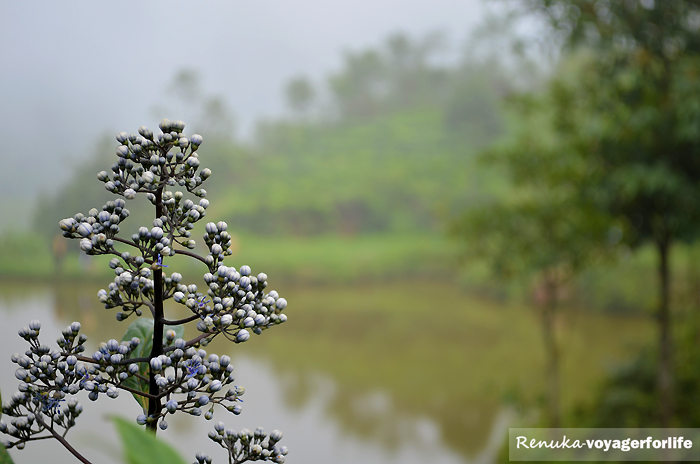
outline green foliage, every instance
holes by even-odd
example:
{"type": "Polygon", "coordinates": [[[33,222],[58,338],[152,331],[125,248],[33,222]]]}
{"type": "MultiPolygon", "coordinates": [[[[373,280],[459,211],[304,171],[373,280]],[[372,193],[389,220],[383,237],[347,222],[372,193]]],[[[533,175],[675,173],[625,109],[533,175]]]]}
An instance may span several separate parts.
{"type": "Polygon", "coordinates": [[[357,52],[346,52],[342,70],[329,78],[329,85],[339,117],[347,121],[356,120],[393,112],[403,109],[444,103],[449,94],[449,86],[452,76],[451,70],[433,64],[435,56],[443,49],[443,38],[438,34],[432,34],[420,39],[414,40],[402,34],[395,34],[388,38],[382,47],[368,49],[357,52]]]}
{"type": "Polygon", "coordinates": [[[688,51],[696,51],[700,45],[698,17],[700,6],[696,1],[679,0],[649,1],[607,1],[604,5],[584,0],[522,0],[529,12],[541,14],[553,28],[550,35],[558,37],[570,45],[586,44],[609,50],[632,50],[636,48],[645,49],[655,56],[666,56],[673,57],[688,51]]]}
{"type": "Polygon", "coordinates": [[[172,447],[161,440],[157,439],[153,434],[134,424],[132,422],[119,417],[113,417],[112,420],[119,434],[125,459],[128,464],[186,464],[184,460],[172,447]]]}
{"type": "MultiPolygon", "coordinates": [[[[312,237],[287,237],[282,241],[278,237],[243,233],[235,237],[236,246],[235,259],[239,262],[246,263],[257,268],[263,268],[285,280],[324,282],[351,282],[371,278],[397,278],[410,275],[425,275],[438,272],[451,272],[456,250],[454,243],[439,234],[366,234],[350,237],[326,234],[312,237]]],[[[43,249],[30,261],[23,259],[21,251],[12,240],[6,249],[0,244],[0,279],[16,279],[23,277],[50,279],[56,276],[49,249],[43,249]]],[[[77,254],[69,253],[63,264],[62,279],[100,280],[114,275],[107,265],[108,258],[95,257],[90,265],[86,266],[81,263],[77,254]]],[[[201,270],[201,264],[176,256],[171,258],[173,264],[184,275],[197,275],[201,270]]],[[[26,235],[21,243],[35,243],[41,239],[34,235],[26,235]]]]}
{"type": "MultiPolygon", "coordinates": [[[[320,117],[281,119],[260,123],[255,143],[249,147],[225,137],[213,137],[208,149],[208,166],[219,175],[210,178],[212,212],[235,225],[236,232],[271,235],[313,235],[336,234],[347,236],[366,233],[436,233],[442,230],[444,217],[467,206],[496,184],[492,176],[478,172],[473,163],[475,149],[489,144],[504,129],[500,109],[501,96],[510,92],[505,71],[493,63],[484,63],[470,57],[450,66],[437,64],[441,47],[438,35],[416,40],[398,34],[379,47],[348,54],[342,68],[331,77],[333,100],[329,108],[309,108],[309,83],[289,82],[299,100],[298,109],[320,117]]],[[[66,186],[44,198],[34,217],[35,230],[52,232],[60,218],[55,211],[73,210],[86,213],[96,199],[109,198],[98,182],[86,182],[109,161],[103,158],[87,160],[66,186]]],[[[197,76],[183,70],[173,80],[173,93],[183,105],[201,94],[197,76]]],[[[148,204],[130,203],[130,223],[150,223],[148,204]]],[[[110,153],[113,146],[101,143],[99,153],[110,153]]]]}
{"type": "Polygon", "coordinates": [[[32,233],[24,234],[7,234],[0,237],[0,267],[2,274],[14,276],[48,275],[52,268],[50,249],[49,243],[40,235],[32,233]]]}
{"type": "MultiPolygon", "coordinates": [[[[396,232],[413,233],[439,230],[443,213],[456,209],[476,195],[489,180],[473,174],[471,152],[446,126],[443,113],[436,109],[422,108],[351,125],[320,127],[299,124],[277,123],[266,128],[257,147],[250,149],[231,143],[220,142],[210,149],[209,166],[221,175],[210,178],[212,213],[236,224],[236,230],[265,235],[317,235],[331,233],[350,235],[361,233],[396,232]]],[[[61,202],[68,205],[57,209],[59,195],[39,208],[35,222],[37,230],[54,230],[59,218],[54,211],[71,207],[75,210],[86,212],[91,206],[87,199],[105,196],[97,182],[71,182],[63,189],[66,193],[61,202]]],[[[133,201],[129,223],[147,222],[147,202],[133,201]]]]}
{"type": "Polygon", "coordinates": [[[561,156],[585,165],[586,176],[542,177],[542,181],[557,187],[572,185],[581,199],[593,205],[593,210],[605,212],[622,224],[624,242],[634,247],[649,243],[657,249],[659,301],[657,317],[659,330],[658,369],[660,416],[661,426],[668,427],[673,415],[673,369],[671,339],[669,252],[672,242],[696,240],[700,231],[700,172],[700,131],[691,126],[698,107],[696,89],[700,64],[699,5],[695,2],[672,0],[665,2],[649,2],[619,1],[594,4],[585,0],[524,0],[530,11],[539,12],[549,20],[570,50],[582,45],[591,51],[575,77],[568,80],[559,78],[550,83],[544,95],[555,117],[549,124],[550,129],[564,142],[561,156]]]}
{"type": "Polygon", "coordinates": [[[268,127],[261,143],[261,153],[250,167],[247,178],[237,185],[227,185],[227,197],[238,197],[242,191],[251,192],[250,201],[228,205],[238,225],[248,230],[266,233],[301,235],[315,235],[328,232],[349,235],[361,233],[436,231],[440,223],[440,211],[454,208],[476,193],[470,176],[472,159],[468,151],[452,140],[445,129],[442,113],[438,110],[419,109],[348,126],[320,128],[284,125],[268,127]],[[263,184],[256,180],[262,178],[268,179],[263,184]]]}
{"type": "MultiPolygon", "coordinates": [[[[659,413],[660,394],[657,381],[658,355],[651,347],[647,347],[631,360],[618,365],[609,373],[609,377],[597,391],[593,401],[578,407],[575,416],[577,426],[586,427],[621,427],[638,428],[660,426],[661,420],[659,413]]],[[[686,314],[675,341],[678,354],[676,361],[674,427],[697,428],[700,424],[700,412],[697,406],[697,399],[700,394],[700,374],[697,367],[700,363],[700,345],[697,338],[700,333],[697,314],[691,315],[686,314]]]]}
{"type": "Polygon", "coordinates": [[[9,454],[3,445],[0,444],[0,464],[13,464],[13,462],[9,454]]]}
{"type": "MultiPolygon", "coordinates": [[[[693,55],[698,51],[688,45],[684,54],[666,56],[646,47],[641,38],[628,48],[598,48],[568,55],[557,74],[542,92],[511,98],[509,136],[488,151],[488,158],[500,163],[513,180],[514,193],[500,200],[500,206],[484,205],[466,230],[480,229],[486,235],[491,227],[501,228],[514,240],[524,240],[529,248],[532,241],[513,228],[518,216],[530,211],[531,229],[539,221],[541,230],[563,230],[554,221],[564,222],[563,229],[572,231],[569,242],[542,240],[542,255],[534,257],[536,261],[549,260],[545,250],[559,244],[565,260],[579,260],[572,253],[582,251],[583,243],[605,250],[607,230],[610,238],[620,239],[635,247],[649,242],[664,247],[675,240],[693,240],[700,229],[700,204],[694,200],[700,196],[700,159],[694,154],[700,151],[700,133],[694,121],[698,120],[697,77],[700,72],[700,61],[693,55]],[[535,214],[535,203],[545,210],[558,211],[544,216],[535,214]]],[[[564,1],[532,3],[550,6],[592,8],[587,2],[564,1]]],[[[647,14],[641,10],[620,20],[621,33],[626,34],[625,20],[646,22],[647,14]]],[[[592,19],[584,12],[577,27],[592,19]]],[[[502,239],[503,248],[516,246],[502,239]]],[[[620,1],[611,9],[622,8],[620,1]]],[[[627,12],[610,12],[613,16],[627,12]]]]}
{"type": "MultiPolygon", "coordinates": [[[[149,356],[151,352],[153,344],[154,320],[142,317],[136,319],[130,324],[121,340],[128,341],[135,337],[142,341],[132,352],[132,357],[136,358],[149,356]]],[[[149,393],[149,384],[148,380],[150,367],[147,363],[139,363],[139,372],[144,378],[140,378],[133,376],[124,381],[123,384],[128,387],[145,393],[149,393]]],[[[143,409],[145,414],[148,409],[148,398],[139,395],[131,394],[143,409]]],[[[169,330],[174,330],[176,334],[176,338],[184,338],[184,325],[169,326],[169,330]]],[[[164,343],[166,342],[164,335],[164,343]]]]}
{"type": "Polygon", "coordinates": [[[528,277],[533,274],[554,271],[572,277],[610,251],[607,237],[614,223],[604,210],[600,210],[591,198],[581,195],[581,188],[592,180],[591,167],[576,150],[576,146],[565,129],[576,124],[575,101],[566,92],[565,81],[580,67],[574,63],[573,69],[566,69],[562,83],[555,81],[545,93],[513,96],[509,100],[506,113],[510,122],[508,134],[482,154],[481,158],[489,167],[510,180],[510,186],[489,200],[473,206],[453,222],[452,233],[463,241],[468,256],[486,260],[497,276],[514,277],[528,277]],[[557,103],[568,106],[569,112],[558,111],[557,103]]]}
{"type": "Polygon", "coordinates": [[[697,118],[697,76],[700,71],[700,39],[695,19],[700,11],[698,4],[676,0],[638,4],[634,2],[609,2],[603,11],[585,0],[525,0],[534,10],[542,13],[559,29],[570,46],[587,45],[594,52],[580,69],[576,79],[558,79],[548,86],[552,110],[561,122],[552,127],[568,140],[568,149],[589,166],[590,179],[578,186],[581,194],[598,203],[598,207],[625,221],[625,238],[630,244],[638,245],[648,241],[662,245],[674,240],[695,238],[700,220],[700,206],[694,199],[700,195],[700,159],[695,155],[700,149],[700,132],[693,123],[697,118]]]}
{"type": "Polygon", "coordinates": [[[674,89],[687,87],[688,67],[700,72],[700,63],[695,60],[669,64],[666,70],[658,70],[638,59],[630,62],[624,69],[604,69],[600,78],[607,79],[607,73],[617,80],[624,73],[631,75],[632,82],[622,84],[613,81],[605,93],[588,87],[584,97],[590,106],[589,118],[601,118],[594,141],[598,149],[587,157],[600,168],[596,172],[598,182],[590,194],[602,199],[601,205],[626,220],[630,234],[629,240],[633,245],[649,241],[660,243],[680,239],[692,239],[696,236],[700,219],[700,207],[694,199],[700,195],[700,160],[694,154],[700,150],[700,132],[693,133],[681,122],[695,100],[674,89]]]}
{"type": "Polygon", "coordinates": [[[574,274],[594,259],[597,252],[605,250],[606,223],[594,215],[589,214],[571,199],[564,199],[551,194],[545,194],[537,198],[510,204],[487,205],[471,210],[455,223],[453,232],[468,242],[466,253],[488,261],[496,275],[504,277],[525,276],[534,273],[556,269],[574,274]]]}

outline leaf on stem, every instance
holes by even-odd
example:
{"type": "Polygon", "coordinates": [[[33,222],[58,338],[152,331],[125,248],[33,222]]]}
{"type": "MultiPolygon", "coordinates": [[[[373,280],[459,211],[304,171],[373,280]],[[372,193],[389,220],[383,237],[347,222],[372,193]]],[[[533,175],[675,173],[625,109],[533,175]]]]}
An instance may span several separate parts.
{"type": "Polygon", "coordinates": [[[9,454],[5,448],[1,443],[0,446],[0,464],[13,464],[13,462],[9,454]]]}
{"type": "MultiPolygon", "coordinates": [[[[132,352],[132,357],[147,357],[151,354],[154,328],[154,323],[153,319],[143,318],[139,318],[130,324],[121,340],[128,341],[135,337],[141,340],[139,344],[132,352]]],[[[149,393],[149,381],[136,377],[130,377],[122,383],[127,387],[146,393],[149,393]]],[[[148,399],[142,396],[131,393],[143,409],[145,414],[148,409],[148,399]]],[[[150,368],[148,362],[142,362],[139,366],[139,373],[148,379],[150,368]]],[[[167,328],[174,330],[176,334],[176,338],[184,338],[184,325],[177,325],[167,328]]]]}
{"type": "Polygon", "coordinates": [[[152,434],[128,420],[118,417],[113,417],[112,420],[120,436],[125,462],[129,464],[186,464],[183,459],[176,450],[166,443],[158,439],[152,434]]]}

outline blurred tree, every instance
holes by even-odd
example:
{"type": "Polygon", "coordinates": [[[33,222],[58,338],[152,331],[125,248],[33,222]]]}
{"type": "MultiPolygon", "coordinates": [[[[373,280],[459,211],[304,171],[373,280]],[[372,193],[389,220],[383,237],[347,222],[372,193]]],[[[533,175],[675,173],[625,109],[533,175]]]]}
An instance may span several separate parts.
{"type": "Polygon", "coordinates": [[[363,52],[348,52],[345,56],[345,69],[340,73],[330,78],[330,87],[342,118],[349,119],[376,116],[380,98],[387,92],[384,77],[384,64],[379,54],[373,50],[368,50],[363,52]]]}
{"type": "Polygon", "coordinates": [[[395,110],[410,107],[434,105],[445,101],[447,94],[446,90],[450,87],[449,78],[454,71],[443,68],[436,62],[439,55],[445,48],[445,40],[443,34],[439,32],[433,32],[419,39],[412,39],[402,33],[396,33],[389,37],[385,43],[384,59],[386,63],[387,73],[386,77],[388,90],[387,97],[388,107],[395,110]]]}
{"type": "Polygon", "coordinates": [[[603,231],[597,230],[586,215],[581,213],[580,206],[547,194],[540,198],[511,204],[489,205],[472,210],[455,226],[454,231],[469,243],[473,256],[489,260],[495,275],[508,278],[536,276],[533,295],[541,325],[546,367],[545,371],[547,419],[550,427],[561,427],[560,394],[560,352],[556,328],[557,310],[572,280],[582,268],[592,260],[600,242],[595,240],[603,231]]]}
{"type": "Polygon", "coordinates": [[[455,70],[440,65],[438,61],[439,54],[444,48],[444,39],[441,33],[432,33],[420,39],[412,39],[398,32],[388,38],[383,47],[356,52],[346,52],[343,68],[329,79],[331,94],[341,121],[356,121],[361,118],[373,117],[407,109],[419,107],[442,106],[448,101],[454,80],[459,78],[455,70]]]}
{"type": "Polygon", "coordinates": [[[551,102],[548,96],[512,98],[510,107],[514,120],[509,138],[484,153],[483,158],[503,169],[513,182],[514,189],[508,194],[470,209],[453,224],[452,232],[465,243],[467,256],[487,261],[494,275],[503,278],[535,278],[533,297],[539,313],[546,358],[546,397],[548,422],[551,427],[559,427],[561,423],[559,370],[560,354],[555,327],[557,308],[567,289],[580,271],[611,250],[606,240],[611,224],[608,215],[595,208],[595,204],[579,194],[572,181],[586,179],[588,166],[580,163],[575,155],[566,156],[568,138],[551,129],[554,114],[551,110],[551,102]]]}
{"type": "Polygon", "coordinates": [[[584,47],[594,51],[593,58],[577,88],[562,97],[558,103],[560,115],[569,112],[572,102],[582,107],[588,117],[560,130],[568,132],[585,161],[594,166],[594,181],[582,185],[582,194],[596,199],[599,206],[625,221],[627,232],[625,239],[632,245],[653,244],[658,254],[659,304],[657,312],[659,328],[659,362],[658,367],[659,419],[662,427],[671,425],[674,400],[671,319],[669,292],[670,247],[675,241],[695,239],[700,228],[700,126],[700,112],[698,76],[700,72],[700,3],[696,0],[606,0],[593,2],[586,0],[522,0],[529,10],[547,19],[554,33],[568,49],[584,47]]]}
{"type": "Polygon", "coordinates": [[[199,119],[195,120],[194,127],[202,127],[201,132],[214,139],[214,141],[221,140],[232,140],[235,134],[235,119],[224,99],[220,94],[214,96],[210,96],[203,101],[201,106],[199,119]]]}
{"type": "Polygon", "coordinates": [[[303,115],[307,114],[313,103],[315,96],[315,91],[312,84],[308,78],[304,76],[297,76],[289,81],[285,87],[285,95],[288,107],[294,112],[299,115],[303,115]]]}
{"type": "Polygon", "coordinates": [[[180,100],[188,104],[194,103],[202,94],[201,85],[201,79],[196,70],[189,68],[183,68],[174,75],[168,87],[168,93],[174,96],[180,100]]]}

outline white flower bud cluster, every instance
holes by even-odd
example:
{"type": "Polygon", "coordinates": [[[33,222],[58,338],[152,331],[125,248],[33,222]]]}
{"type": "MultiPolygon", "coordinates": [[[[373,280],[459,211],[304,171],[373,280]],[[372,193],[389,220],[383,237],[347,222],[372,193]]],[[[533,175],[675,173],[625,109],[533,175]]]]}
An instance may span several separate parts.
{"type": "MultiPolygon", "coordinates": [[[[107,190],[123,196],[127,199],[134,199],[137,193],[146,193],[149,200],[155,204],[157,200],[156,195],[165,185],[179,185],[200,198],[198,205],[188,199],[184,201],[182,192],[162,191],[162,203],[168,215],[161,217],[163,233],[170,240],[183,239],[180,243],[185,247],[194,248],[195,242],[189,239],[193,225],[205,215],[209,202],[205,199],[206,191],[198,187],[211,175],[211,170],[204,168],[198,174],[199,158],[195,150],[202,144],[202,137],[195,134],[189,139],[182,134],[184,122],[163,120],[160,125],[163,134],[154,135],[148,128],[141,127],[138,134],[118,133],[117,140],[120,144],[117,149],[118,162],[113,165],[111,175],[106,171],[99,172],[97,178],[104,183],[107,190]]],[[[124,200],[119,199],[106,205],[101,213],[93,209],[87,218],[81,214],[60,221],[59,225],[66,237],[80,239],[81,249],[89,254],[100,254],[113,253],[113,238],[119,231],[118,224],[130,214],[124,207],[124,200]]],[[[172,244],[168,243],[163,252],[155,250],[164,256],[171,253],[172,244]]]]}
{"type": "MultiPolygon", "coordinates": [[[[54,352],[44,345],[39,345],[38,340],[34,343],[30,340],[32,347],[24,356],[13,356],[13,360],[21,366],[15,373],[18,380],[28,384],[37,384],[42,388],[46,387],[48,381],[54,381],[58,387],[57,391],[67,394],[75,394],[82,390],[88,391],[90,400],[96,400],[99,394],[103,393],[112,398],[118,397],[117,387],[134,374],[128,365],[131,352],[141,343],[137,337],[120,343],[113,339],[105,343],[101,343],[99,349],[89,358],[80,357],[78,353],[84,352],[84,343],[88,340],[84,334],[77,335],[81,325],[75,322],[62,332],[62,336],[57,340],[57,344],[62,348],[62,352],[54,352]]],[[[38,330],[33,330],[30,323],[30,329],[20,329],[20,336],[38,338],[38,330]]]]}
{"type": "Polygon", "coordinates": [[[8,447],[21,446],[46,427],[30,427],[36,415],[45,414],[57,425],[67,429],[75,425],[75,418],[83,409],[77,402],[69,400],[68,409],[62,409],[61,404],[67,395],[74,395],[82,390],[88,392],[88,398],[95,402],[101,393],[115,399],[126,381],[142,372],[139,364],[147,362],[162,395],[167,401],[159,416],[146,418],[139,416],[136,422],[160,421],[161,428],[166,429],[165,415],[180,411],[195,416],[203,415],[207,419],[213,418],[214,405],[218,404],[237,415],[241,413],[240,398],[245,392],[244,387],[234,386],[233,366],[228,356],[208,355],[206,351],[189,346],[185,340],[176,337],[174,329],[165,332],[164,349],[166,354],[148,360],[130,357],[142,341],[137,337],[120,342],[114,339],[102,343],[89,359],[80,355],[88,338],[79,333],[80,324],[75,322],[65,329],[57,342],[63,351],[52,351],[48,346],[40,344],[38,339],[41,325],[38,321],[31,321],[28,327],[21,329],[18,333],[32,345],[25,355],[14,354],[11,360],[20,366],[14,374],[20,382],[19,390],[3,407],[3,413],[14,418],[9,426],[0,422],[0,430],[17,439],[6,443],[8,447]],[[174,398],[181,395],[180,401],[174,398]]]}
{"type": "Polygon", "coordinates": [[[204,280],[208,287],[206,296],[198,292],[195,285],[179,286],[173,296],[175,301],[186,306],[201,319],[196,326],[200,332],[212,334],[212,337],[220,333],[230,340],[239,343],[248,340],[251,331],[256,334],[261,334],[263,330],[286,321],[288,317],[282,313],[288,303],[274,290],[266,294],[263,290],[267,285],[267,274],[261,273],[253,277],[249,266],[242,266],[239,271],[232,267],[226,267],[221,262],[214,273],[204,274],[204,280]]]}
{"type": "Polygon", "coordinates": [[[167,217],[158,218],[153,221],[153,227],[150,229],[144,226],[140,227],[137,233],[132,235],[132,241],[142,253],[143,261],[138,262],[138,258],[130,264],[142,266],[146,259],[152,260],[157,258],[158,255],[165,256],[173,256],[174,252],[168,230],[167,225],[168,221],[167,217]]]}
{"type": "MultiPolygon", "coordinates": [[[[148,267],[134,267],[127,269],[121,268],[119,259],[115,258],[108,263],[115,272],[116,276],[113,282],[109,285],[107,290],[103,289],[99,290],[97,294],[99,300],[104,304],[106,309],[120,307],[122,311],[117,313],[116,318],[120,321],[124,320],[133,314],[142,315],[142,306],[147,305],[146,301],[152,300],[154,293],[154,282],[152,278],[152,269],[148,267]]],[[[174,272],[169,276],[165,275],[163,279],[163,294],[165,299],[171,298],[173,294],[179,291],[187,291],[188,287],[181,284],[182,277],[180,273],[174,272]]]]}
{"type": "Polygon", "coordinates": [[[180,411],[195,416],[201,416],[204,408],[208,410],[203,415],[208,421],[214,416],[214,405],[218,404],[237,415],[242,410],[238,400],[245,392],[244,387],[232,386],[224,393],[224,388],[234,383],[233,369],[229,356],[207,355],[206,350],[189,347],[182,338],[166,342],[166,353],[150,360],[149,365],[151,372],[155,373],[156,383],[166,399],[164,409],[156,417],[137,416],[137,423],[142,424],[152,421],[159,421],[162,427],[167,427],[164,416],[180,411]],[[182,395],[181,399],[176,399],[176,395],[182,395]]]}
{"type": "Polygon", "coordinates": [[[128,199],[132,199],[140,192],[154,192],[164,185],[179,185],[198,196],[203,197],[207,194],[200,186],[211,174],[211,170],[203,169],[197,173],[200,164],[198,155],[196,151],[202,143],[202,137],[196,134],[188,138],[183,133],[185,125],[180,121],[170,121],[164,118],[159,125],[162,133],[157,134],[145,127],[139,128],[138,134],[119,133],[116,138],[120,145],[116,148],[117,162],[112,165],[112,175],[106,171],[99,172],[97,178],[105,184],[105,188],[110,192],[121,195],[128,199]]]}
{"type": "MultiPolygon", "coordinates": [[[[116,277],[107,290],[101,289],[98,293],[98,298],[107,308],[122,307],[122,312],[117,313],[116,318],[121,321],[133,314],[138,316],[142,314],[141,306],[145,305],[147,300],[152,300],[154,296],[154,282],[152,278],[152,270],[162,267],[163,256],[170,256],[174,255],[170,239],[165,235],[163,219],[154,219],[152,228],[140,227],[137,233],[132,236],[132,240],[141,252],[141,256],[132,257],[129,252],[115,253],[120,257],[112,259],[109,263],[110,268],[114,269],[116,277]]],[[[163,293],[165,298],[169,298],[178,287],[183,277],[178,273],[173,273],[171,277],[166,277],[163,282],[163,293]]]]}
{"type": "Polygon", "coordinates": [[[19,330],[19,335],[30,343],[30,348],[23,355],[15,354],[10,359],[20,367],[15,371],[15,376],[20,382],[17,392],[13,394],[10,400],[3,403],[2,408],[3,414],[12,418],[9,425],[0,420],[0,432],[7,434],[16,439],[2,442],[8,448],[12,447],[23,448],[25,443],[46,430],[46,422],[51,423],[54,428],[60,427],[66,431],[75,425],[75,420],[83,410],[81,405],[73,398],[65,399],[70,395],[74,395],[80,391],[79,382],[84,378],[78,359],[88,338],[79,332],[81,327],[78,322],[74,322],[63,331],[57,342],[61,350],[55,351],[39,343],[40,322],[34,319],[28,326],[19,330]]]}
{"type": "Polygon", "coordinates": [[[23,449],[26,442],[35,439],[35,436],[40,434],[46,430],[44,415],[48,417],[54,428],[60,427],[67,431],[75,425],[75,419],[82,413],[83,408],[75,398],[64,400],[65,394],[60,392],[49,393],[39,390],[29,389],[24,392],[15,392],[10,401],[3,403],[3,410],[8,409],[7,415],[12,417],[8,425],[4,420],[0,420],[0,432],[11,436],[14,440],[3,440],[2,444],[8,449],[12,448],[23,449]],[[59,405],[65,401],[65,408],[59,405]]]}
{"type": "Polygon", "coordinates": [[[225,256],[228,256],[232,254],[230,247],[232,242],[230,234],[226,231],[228,227],[225,221],[221,221],[216,224],[210,222],[205,225],[205,230],[206,232],[203,237],[206,245],[210,251],[209,255],[205,257],[205,262],[211,268],[209,269],[215,268],[218,263],[223,261],[225,256]]]}
{"type": "MultiPolygon", "coordinates": [[[[195,241],[190,239],[194,224],[205,216],[209,203],[208,199],[202,198],[196,203],[189,199],[184,199],[184,194],[180,191],[173,192],[165,190],[162,199],[167,216],[163,222],[167,225],[173,224],[174,226],[167,229],[167,232],[173,236],[174,240],[187,248],[192,249],[195,247],[195,241]]],[[[149,194],[150,201],[155,201],[155,195],[149,194]]]]}
{"type": "Polygon", "coordinates": [[[130,340],[118,342],[114,339],[101,343],[98,350],[92,354],[92,363],[85,368],[88,375],[78,384],[81,388],[89,392],[89,398],[93,401],[97,399],[99,393],[104,393],[111,398],[117,398],[119,393],[117,388],[130,378],[139,372],[138,364],[130,362],[133,350],[137,348],[141,342],[139,338],[134,337],[130,340]]]}
{"type": "Polygon", "coordinates": [[[130,215],[129,210],[125,208],[125,202],[121,199],[108,202],[100,212],[95,208],[91,209],[86,217],[81,212],[70,218],[63,219],[58,223],[65,237],[70,238],[80,239],[80,247],[86,254],[93,255],[112,253],[114,244],[113,239],[120,229],[118,225],[130,215]]]}
{"type": "Polygon", "coordinates": [[[140,308],[144,303],[144,295],[147,299],[153,295],[154,282],[151,278],[151,272],[150,268],[138,268],[126,270],[119,265],[119,261],[115,258],[110,263],[110,267],[114,266],[116,276],[113,282],[108,286],[108,290],[102,289],[97,294],[99,301],[105,304],[105,308],[121,307],[124,312],[117,313],[117,320],[123,320],[135,312],[139,317],[142,313],[140,308]]]}
{"type": "MultiPolygon", "coordinates": [[[[229,356],[208,355],[202,348],[220,334],[238,344],[270,327],[285,322],[286,301],[275,290],[264,293],[268,285],[266,273],[253,274],[250,266],[228,267],[222,261],[231,254],[232,238],[224,221],[206,223],[204,241],[210,253],[202,257],[191,251],[196,245],[191,233],[195,224],[205,216],[209,203],[202,185],[211,175],[211,170],[201,167],[197,150],[202,143],[200,135],[185,136],[183,122],[162,120],[159,135],[142,126],[136,134],[118,133],[117,161],[109,172],[103,171],[96,175],[108,191],[124,197],[107,203],[100,211],[93,209],[85,216],[81,214],[59,221],[64,237],[79,239],[81,250],[90,255],[115,255],[108,264],[115,273],[114,281],[96,295],[106,308],[120,308],[116,319],[123,320],[133,315],[141,316],[145,305],[155,318],[153,331],[158,334],[166,325],[162,347],[150,345],[152,339],[108,340],[90,357],[80,356],[86,338],[78,333],[81,325],[73,323],[58,341],[60,353],[38,343],[39,323],[35,320],[19,334],[32,345],[25,355],[12,358],[20,366],[15,375],[21,382],[19,391],[7,405],[6,414],[16,418],[9,426],[0,421],[0,431],[17,438],[7,446],[23,446],[35,432],[43,414],[51,417],[51,423],[68,429],[83,408],[71,399],[63,411],[58,403],[84,389],[93,402],[102,394],[115,399],[120,388],[147,399],[149,415],[139,415],[137,423],[164,430],[168,427],[165,417],[178,411],[211,420],[217,403],[234,414],[241,413],[240,398],[246,389],[234,385],[233,368],[229,356]],[[131,200],[142,192],[156,207],[156,217],[151,227],[140,227],[129,241],[117,236],[121,222],[129,216],[125,200],[131,200]],[[195,258],[207,264],[208,272],[203,276],[207,292],[198,292],[197,285],[183,285],[181,273],[173,272],[169,277],[163,270],[169,266],[163,261],[177,253],[195,258]],[[193,315],[178,321],[169,320],[164,313],[163,301],[170,298],[187,307],[193,315]],[[183,332],[178,324],[195,321],[201,335],[187,342],[180,338],[183,332]],[[183,190],[199,198],[195,201],[184,197],[183,190]],[[131,246],[130,251],[117,250],[115,246],[131,246]]],[[[282,433],[275,431],[268,438],[263,430],[234,432],[218,425],[210,437],[229,450],[231,461],[264,460],[283,463],[287,447],[276,447],[282,433]]],[[[197,455],[198,462],[212,462],[208,456],[197,455]]]]}
{"type": "MultiPolygon", "coordinates": [[[[285,457],[288,453],[287,446],[277,446],[282,437],[282,433],[278,429],[267,435],[263,428],[259,426],[253,433],[248,429],[242,429],[239,433],[232,429],[226,429],[223,422],[218,422],[208,436],[211,440],[217,443],[229,453],[229,461],[237,464],[249,461],[270,461],[279,464],[285,463],[285,457]]],[[[212,458],[203,453],[197,453],[195,464],[211,464],[212,458]]]]}

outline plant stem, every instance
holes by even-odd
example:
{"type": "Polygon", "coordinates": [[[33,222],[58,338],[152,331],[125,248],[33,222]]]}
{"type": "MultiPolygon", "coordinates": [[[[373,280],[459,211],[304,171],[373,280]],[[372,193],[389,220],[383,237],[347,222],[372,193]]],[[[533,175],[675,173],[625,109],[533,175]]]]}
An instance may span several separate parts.
{"type": "MultiPolygon", "coordinates": [[[[184,250],[176,250],[178,249],[174,250],[176,254],[179,254],[191,257],[200,261],[205,264],[206,264],[205,258],[194,253],[184,250]]],[[[209,265],[206,266],[209,267],[209,265]]]]}
{"type": "Polygon", "coordinates": [[[115,387],[122,389],[131,393],[135,395],[138,395],[149,399],[150,400],[156,399],[159,397],[155,396],[152,396],[149,392],[148,394],[136,389],[131,388],[120,384],[115,387]]]}
{"type": "MultiPolygon", "coordinates": [[[[154,326],[152,350],[149,356],[149,360],[159,356],[163,353],[163,339],[164,325],[162,321],[164,319],[163,296],[163,285],[162,268],[154,269],[154,326]]],[[[159,388],[156,382],[154,372],[149,370],[149,392],[154,398],[149,399],[148,415],[154,417],[158,415],[162,407],[161,401],[157,397],[159,393],[159,388]]],[[[156,218],[160,218],[164,213],[162,198],[163,185],[155,192],[156,200],[156,218]]],[[[155,435],[157,428],[156,421],[151,421],[146,425],[155,435]]]]}
{"type": "Polygon", "coordinates": [[[199,314],[195,314],[191,316],[189,316],[189,317],[177,320],[167,320],[163,319],[162,322],[165,325],[178,325],[194,321],[195,320],[201,319],[200,315],[199,314]]]}
{"type": "Polygon", "coordinates": [[[83,456],[68,443],[63,436],[62,436],[52,428],[47,425],[42,419],[40,414],[36,414],[36,421],[52,434],[54,438],[55,438],[70,452],[80,461],[85,464],[93,464],[83,456]]]}

